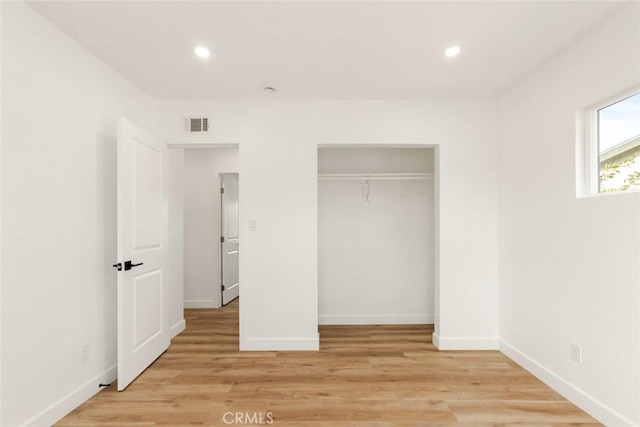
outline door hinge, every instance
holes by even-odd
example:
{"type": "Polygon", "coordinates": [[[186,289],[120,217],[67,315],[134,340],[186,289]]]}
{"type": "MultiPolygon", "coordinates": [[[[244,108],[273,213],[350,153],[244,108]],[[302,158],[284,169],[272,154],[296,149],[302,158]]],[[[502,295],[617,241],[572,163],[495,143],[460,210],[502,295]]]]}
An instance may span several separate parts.
{"type": "Polygon", "coordinates": [[[224,194],[224,189],[222,186],[220,189],[220,193],[223,194],[224,194]]]}
{"type": "Polygon", "coordinates": [[[221,236],[221,243],[224,243],[225,241],[225,240],[224,236],[221,236]]]}
{"type": "Polygon", "coordinates": [[[223,285],[221,285],[221,290],[224,291],[225,290],[225,286],[223,285]]]}

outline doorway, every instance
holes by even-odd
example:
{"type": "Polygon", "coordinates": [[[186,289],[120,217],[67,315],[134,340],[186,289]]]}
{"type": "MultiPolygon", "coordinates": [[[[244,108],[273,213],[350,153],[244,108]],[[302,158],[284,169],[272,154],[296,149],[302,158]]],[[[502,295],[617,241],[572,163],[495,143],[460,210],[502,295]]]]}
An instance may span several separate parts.
{"type": "MultiPolygon", "coordinates": [[[[221,188],[232,184],[222,182],[225,177],[239,176],[239,149],[235,147],[209,147],[205,148],[185,148],[183,162],[183,185],[184,263],[184,308],[220,308],[223,304],[222,288],[223,284],[223,249],[222,236],[223,212],[222,204],[223,200],[221,188]]],[[[230,219],[235,218],[236,222],[229,221],[229,227],[237,229],[237,215],[232,215],[230,219]]],[[[238,196],[235,197],[235,209],[237,214],[238,196]]],[[[238,234],[236,231],[235,241],[239,248],[238,234]]],[[[240,253],[236,253],[236,262],[240,253]]],[[[235,280],[230,286],[239,281],[235,280]]]]}

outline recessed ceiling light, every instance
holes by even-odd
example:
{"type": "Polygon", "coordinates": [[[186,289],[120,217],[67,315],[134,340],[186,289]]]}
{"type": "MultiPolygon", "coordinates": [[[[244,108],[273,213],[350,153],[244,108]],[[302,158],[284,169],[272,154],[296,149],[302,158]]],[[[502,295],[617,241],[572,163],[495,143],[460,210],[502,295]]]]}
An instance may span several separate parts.
{"type": "Polygon", "coordinates": [[[194,51],[195,55],[200,58],[203,59],[209,58],[210,56],[210,52],[206,47],[202,46],[199,46],[194,49],[194,51]]]}
{"type": "Polygon", "coordinates": [[[461,50],[459,46],[451,46],[445,50],[445,56],[449,57],[453,57],[458,56],[461,50]]]}

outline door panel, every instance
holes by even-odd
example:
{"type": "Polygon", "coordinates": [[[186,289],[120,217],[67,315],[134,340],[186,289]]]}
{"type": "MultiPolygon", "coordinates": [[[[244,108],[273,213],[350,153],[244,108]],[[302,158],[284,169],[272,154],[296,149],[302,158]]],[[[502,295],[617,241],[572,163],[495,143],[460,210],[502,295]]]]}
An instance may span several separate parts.
{"type": "Polygon", "coordinates": [[[165,174],[168,158],[167,147],[125,119],[121,119],[118,136],[118,261],[124,265],[118,276],[118,390],[123,390],[158,357],[168,348],[170,339],[165,317],[164,292],[167,258],[167,200],[165,186],[165,174]],[[129,261],[132,267],[128,270],[125,261],[129,261]]]}
{"type": "Polygon", "coordinates": [[[161,306],[162,298],[162,285],[161,272],[158,270],[139,275],[131,280],[134,291],[134,313],[138,314],[134,317],[133,339],[134,353],[141,346],[151,339],[162,333],[162,311],[156,308],[161,306]]]}
{"type": "Polygon", "coordinates": [[[239,296],[239,238],[238,215],[239,185],[239,176],[236,172],[235,173],[220,174],[222,189],[222,235],[223,239],[222,246],[222,302],[224,306],[239,296]]]}
{"type": "Polygon", "coordinates": [[[136,141],[134,148],[134,175],[133,179],[134,193],[132,198],[134,213],[133,235],[134,235],[133,250],[139,250],[150,248],[157,248],[161,246],[163,237],[161,227],[162,216],[157,214],[163,210],[162,201],[163,196],[162,171],[163,152],[136,141]]]}

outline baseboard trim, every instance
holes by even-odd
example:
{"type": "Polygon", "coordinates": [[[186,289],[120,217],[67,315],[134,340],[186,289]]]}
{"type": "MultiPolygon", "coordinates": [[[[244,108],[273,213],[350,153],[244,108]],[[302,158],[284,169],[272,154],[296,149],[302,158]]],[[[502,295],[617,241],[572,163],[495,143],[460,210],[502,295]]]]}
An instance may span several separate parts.
{"type": "Polygon", "coordinates": [[[185,300],[184,303],[184,308],[187,309],[195,309],[216,308],[220,308],[220,305],[217,305],[215,300],[185,300]]]}
{"type": "Polygon", "coordinates": [[[319,315],[318,322],[321,325],[374,325],[397,324],[434,324],[434,314],[367,314],[361,315],[357,315],[319,315]]]}
{"type": "Polygon", "coordinates": [[[440,339],[438,334],[434,332],[433,334],[432,332],[432,342],[434,346],[438,349],[440,349],[440,339]]]}
{"type": "Polygon", "coordinates": [[[499,350],[499,339],[496,337],[440,337],[437,333],[433,333],[432,338],[432,343],[440,350],[499,350]]]}
{"type": "Polygon", "coordinates": [[[625,426],[633,427],[638,425],[609,407],[581,389],[561,377],[552,371],[503,340],[499,340],[499,348],[501,352],[553,389],[573,403],[605,425],[622,427],[625,426]]]}
{"type": "Polygon", "coordinates": [[[101,390],[103,390],[97,386],[101,383],[110,383],[116,380],[117,374],[117,365],[113,365],[101,373],[95,376],[42,411],[22,424],[24,426],[30,426],[37,427],[47,425],[53,425],[61,419],[101,390]]]}
{"type": "Polygon", "coordinates": [[[170,338],[172,339],[183,331],[184,331],[186,327],[186,323],[185,319],[182,319],[170,328],[170,338]]]}
{"type": "Polygon", "coordinates": [[[249,338],[240,340],[240,350],[243,351],[319,351],[319,336],[312,338],[249,338]]]}

